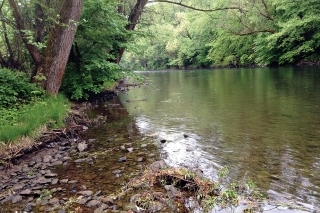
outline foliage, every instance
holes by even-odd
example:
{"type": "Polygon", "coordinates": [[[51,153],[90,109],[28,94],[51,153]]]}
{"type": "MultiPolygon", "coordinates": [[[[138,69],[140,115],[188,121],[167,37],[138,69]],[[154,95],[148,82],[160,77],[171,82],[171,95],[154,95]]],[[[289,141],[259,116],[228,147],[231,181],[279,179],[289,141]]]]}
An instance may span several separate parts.
{"type": "Polygon", "coordinates": [[[74,100],[87,99],[89,98],[90,94],[96,94],[102,91],[105,87],[106,82],[114,82],[120,78],[124,77],[124,73],[119,66],[114,63],[101,59],[92,59],[88,64],[78,71],[76,69],[72,64],[69,64],[68,69],[65,75],[61,89],[68,97],[74,100]]]}
{"type": "Polygon", "coordinates": [[[125,28],[127,23],[126,19],[115,10],[117,3],[116,1],[107,1],[100,0],[98,1],[85,1],[82,17],[83,21],[80,23],[74,43],[67,69],[62,83],[61,90],[69,97],[74,100],[87,99],[91,94],[95,94],[101,92],[106,82],[114,82],[124,77],[127,74],[114,62],[119,50],[124,47],[127,40],[130,39],[130,33],[125,28]]]}
{"type": "Polygon", "coordinates": [[[285,3],[281,1],[274,0],[272,5],[276,8],[275,15],[277,19],[276,25],[278,31],[263,38],[266,39],[266,43],[263,44],[263,48],[258,46],[257,52],[260,56],[258,62],[270,64],[294,64],[312,55],[317,53],[320,48],[320,44],[319,40],[320,36],[320,20],[318,13],[320,6],[320,1],[315,0],[303,2],[293,1],[289,3],[285,3]]]}
{"type": "Polygon", "coordinates": [[[41,100],[44,96],[44,91],[40,88],[39,88],[34,84],[30,83],[26,74],[21,72],[13,71],[6,69],[0,69],[0,108],[15,108],[22,104],[26,104],[36,100],[41,100]]]}
{"type": "Polygon", "coordinates": [[[320,38],[320,20],[317,14],[320,8],[320,0],[314,0],[301,2],[297,1],[286,2],[278,0],[251,0],[203,1],[183,0],[183,4],[202,9],[224,8],[231,5],[237,9],[228,9],[205,13],[182,8],[176,5],[160,3],[149,6],[144,17],[145,22],[140,25],[138,30],[147,36],[137,38],[131,48],[126,54],[124,63],[127,67],[138,69],[191,68],[224,66],[222,67],[256,66],[295,64],[303,60],[319,60],[320,38]]]}
{"type": "Polygon", "coordinates": [[[171,5],[163,4],[157,4],[148,7],[148,12],[143,17],[144,22],[138,26],[139,35],[144,35],[142,36],[137,36],[135,40],[128,49],[131,51],[125,53],[124,61],[121,62],[128,68],[139,70],[144,69],[158,69],[177,68],[193,66],[194,67],[203,67],[207,66],[211,63],[206,57],[207,53],[209,49],[206,45],[211,36],[211,28],[207,26],[210,19],[206,14],[196,12],[190,13],[186,13],[184,9],[180,7],[172,7],[171,5]]]}
{"type": "Polygon", "coordinates": [[[63,121],[68,111],[69,107],[67,100],[64,96],[58,94],[57,98],[52,97],[48,97],[40,101],[34,102],[27,105],[23,105],[19,107],[19,109],[14,108],[12,109],[0,109],[0,141],[8,142],[16,139],[22,136],[29,136],[41,126],[46,125],[50,125],[51,127],[55,127],[62,126],[64,122],[63,121]]]}
{"type": "Polygon", "coordinates": [[[211,48],[207,56],[213,63],[216,66],[225,66],[223,67],[229,66],[233,67],[244,66],[248,66],[254,64],[254,55],[253,46],[254,36],[247,36],[247,37],[236,35],[231,34],[221,30],[217,32],[215,40],[207,45],[211,48]]]}

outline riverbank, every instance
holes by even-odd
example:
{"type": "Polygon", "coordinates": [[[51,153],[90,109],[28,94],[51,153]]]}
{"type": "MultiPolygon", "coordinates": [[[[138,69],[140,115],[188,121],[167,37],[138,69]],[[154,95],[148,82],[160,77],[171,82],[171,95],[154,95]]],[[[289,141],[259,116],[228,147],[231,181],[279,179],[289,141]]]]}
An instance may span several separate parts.
{"type": "MultiPolygon", "coordinates": [[[[171,142],[157,139],[156,134],[142,135],[126,110],[117,99],[112,99],[95,110],[89,110],[90,117],[100,120],[98,122],[88,119],[86,111],[94,106],[86,104],[74,109],[76,114],[67,120],[74,126],[78,126],[79,132],[75,131],[71,134],[62,134],[53,141],[45,143],[42,147],[21,157],[10,167],[0,170],[0,200],[2,212],[24,211],[29,212],[80,212],[84,213],[115,212],[202,212],[215,206],[221,213],[225,207],[227,211],[241,212],[245,210],[249,212],[255,212],[266,209],[265,201],[260,200],[254,184],[245,178],[240,181],[224,182],[223,177],[228,174],[228,170],[220,170],[220,176],[223,183],[210,181],[204,177],[201,171],[189,169],[184,167],[174,168],[167,166],[159,154],[160,146],[171,142]],[[86,122],[91,121],[92,126],[86,122]],[[84,110],[81,114],[78,110],[84,110]]],[[[278,206],[267,206],[267,209],[277,209],[278,206]]],[[[187,134],[180,137],[188,138],[187,134]]]]}
{"type": "MultiPolygon", "coordinates": [[[[13,212],[17,211],[32,212],[57,212],[61,213],[70,211],[81,212],[137,212],[141,211],[166,212],[178,211],[183,212],[191,212],[196,209],[202,209],[201,204],[207,208],[215,202],[224,202],[223,205],[235,204],[238,200],[237,190],[233,189],[231,197],[226,197],[226,192],[222,193],[220,186],[217,184],[205,179],[200,174],[185,168],[179,169],[170,168],[156,155],[157,147],[152,136],[143,139],[138,133],[131,136],[136,138],[129,143],[115,135],[111,135],[107,140],[110,145],[108,149],[99,149],[96,139],[88,137],[88,128],[106,122],[106,117],[99,116],[92,120],[88,119],[86,111],[92,105],[85,104],[72,106],[72,113],[67,120],[67,126],[62,129],[48,132],[38,139],[37,146],[21,149],[13,155],[8,163],[0,167],[0,201],[1,205],[0,212],[13,212]],[[108,178],[102,183],[96,183],[99,178],[108,178]],[[101,190],[105,188],[112,184],[112,187],[106,190],[101,190]],[[99,172],[101,177],[97,177],[99,172]]],[[[110,105],[115,106],[115,102],[110,105]]]]}

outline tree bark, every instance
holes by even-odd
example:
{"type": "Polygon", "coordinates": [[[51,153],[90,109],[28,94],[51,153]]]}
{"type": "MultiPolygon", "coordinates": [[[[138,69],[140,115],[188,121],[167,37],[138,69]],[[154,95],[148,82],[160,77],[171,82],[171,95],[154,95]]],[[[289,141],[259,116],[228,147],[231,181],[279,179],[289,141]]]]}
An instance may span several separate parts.
{"type": "Polygon", "coordinates": [[[35,6],[36,21],[35,19],[36,30],[37,37],[36,38],[36,42],[41,42],[41,44],[44,40],[44,34],[45,24],[44,22],[45,16],[41,6],[39,3],[36,3],[35,6]]]}
{"type": "Polygon", "coordinates": [[[49,38],[45,49],[44,56],[44,62],[39,66],[37,70],[37,74],[43,74],[46,78],[44,84],[44,88],[46,92],[54,96],[56,96],[58,92],[61,85],[62,78],[64,74],[69,55],[77,28],[77,23],[79,22],[81,14],[83,4],[83,0],[64,0],[61,7],[60,12],[60,23],[55,24],[49,35],[49,38]]]}
{"type": "MultiPolygon", "coordinates": [[[[148,0],[137,0],[137,2],[134,7],[130,13],[129,18],[128,16],[128,20],[129,24],[126,27],[127,30],[134,30],[142,13],[145,6],[148,2],[148,0]]],[[[118,52],[118,57],[117,55],[116,63],[119,64],[123,55],[125,48],[121,48],[118,52]]]]}
{"type": "MultiPolygon", "coordinates": [[[[16,24],[23,41],[27,48],[35,63],[35,69],[32,77],[36,76],[41,74],[45,76],[45,80],[41,82],[44,89],[51,95],[56,96],[61,85],[62,78],[64,74],[69,55],[74,38],[77,28],[77,23],[79,22],[83,5],[83,0],[63,0],[59,14],[60,16],[59,23],[56,23],[50,31],[48,40],[45,48],[43,54],[41,52],[38,48],[29,41],[25,33],[25,28],[24,23],[15,0],[9,0],[9,3],[12,9],[16,24]]],[[[41,41],[43,39],[42,35],[43,29],[42,22],[37,23],[38,30],[37,35],[37,40],[41,41]]],[[[40,5],[36,5],[37,18],[41,18],[43,15],[40,5]]],[[[37,79],[32,78],[34,82],[37,79]]]]}

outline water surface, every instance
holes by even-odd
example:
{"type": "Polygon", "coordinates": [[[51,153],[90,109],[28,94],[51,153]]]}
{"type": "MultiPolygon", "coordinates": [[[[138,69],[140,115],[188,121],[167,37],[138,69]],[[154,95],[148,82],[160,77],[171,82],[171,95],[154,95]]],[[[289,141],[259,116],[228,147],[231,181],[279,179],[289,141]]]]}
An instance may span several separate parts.
{"type": "Polygon", "coordinates": [[[289,68],[218,69],[215,70],[140,72],[148,78],[149,85],[133,89],[119,97],[128,110],[142,134],[152,134],[157,135],[157,140],[166,139],[168,142],[161,146],[161,151],[167,163],[177,166],[186,166],[201,169],[209,178],[216,179],[218,169],[225,165],[229,168],[231,177],[239,180],[245,177],[249,177],[254,180],[261,190],[278,199],[287,198],[295,198],[296,202],[311,204],[316,209],[320,208],[320,68],[289,68]]]}

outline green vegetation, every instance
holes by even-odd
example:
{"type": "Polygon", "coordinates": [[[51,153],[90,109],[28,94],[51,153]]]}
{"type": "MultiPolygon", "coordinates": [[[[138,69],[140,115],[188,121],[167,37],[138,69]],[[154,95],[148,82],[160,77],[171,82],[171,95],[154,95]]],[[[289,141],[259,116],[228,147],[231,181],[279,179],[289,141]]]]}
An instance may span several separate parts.
{"type": "Polygon", "coordinates": [[[34,84],[29,83],[29,80],[26,74],[21,72],[13,72],[7,69],[0,69],[0,110],[6,108],[13,108],[17,107],[22,104],[26,104],[32,102],[43,99],[45,94],[43,90],[34,84]]]}
{"type": "Polygon", "coordinates": [[[64,124],[62,120],[66,117],[69,107],[68,100],[62,95],[58,95],[56,98],[52,97],[47,97],[41,100],[31,104],[26,105],[22,105],[17,108],[9,109],[0,109],[0,141],[9,142],[14,140],[22,136],[30,136],[40,127],[46,125],[51,128],[60,127],[64,124]]]}
{"type": "Polygon", "coordinates": [[[90,94],[96,94],[100,92],[105,88],[105,84],[109,85],[126,76],[130,74],[115,63],[116,54],[120,47],[124,47],[126,45],[125,41],[130,39],[130,33],[125,28],[127,21],[123,15],[118,13],[115,9],[117,5],[116,1],[110,1],[107,3],[102,0],[97,1],[85,1],[82,16],[83,21],[80,24],[75,39],[69,62],[62,83],[61,90],[69,97],[76,100],[88,98],[90,94]]]}
{"type": "Polygon", "coordinates": [[[315,0],[302,2],[298,1],[262,0],[239,0],[198,1],[190,0],[174,1],[170,4],[164,1],[148,6],[148,10],[143,15],[143,21],[137,30],[144,36],[137,36],[130,49],[126,53],[122,63],[133,69],[157,69],[180,68],[224,67],[255,66],[272,66],[297,64],[302,61],[319,61],[320,57],[319,53],[320,45],[319,39],[320,33],[320,20],[317,14],[320,7],[320,0],[315,0]],[[195,9],[203,9],[201,11],[195,9]]]}
{"type": "Polygon", "coordinates": [[[45,125],[49,125],[52,127],[57,127],[63,125],[63,120],[66,115],[69,108],[69,105],[66,98],[62,95],[58,95],[57,98],[46,96],[44,90],[35,84],[29,83],[27,75],[21,72],[15,72],[5,69],[0,69],[0,141],[8,142],[16,139],[22,136],[29,136],[33,133],[40,127],[45,125]]]}

